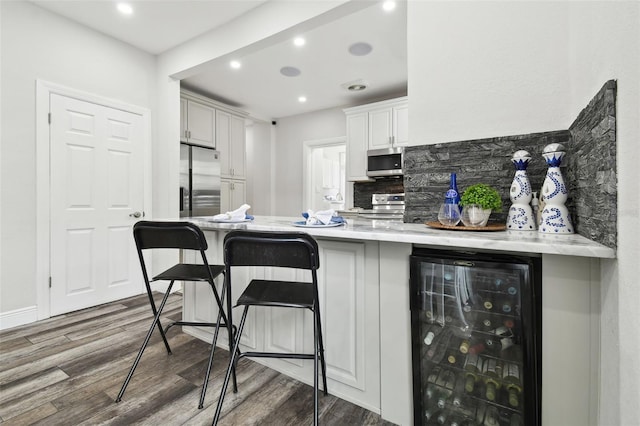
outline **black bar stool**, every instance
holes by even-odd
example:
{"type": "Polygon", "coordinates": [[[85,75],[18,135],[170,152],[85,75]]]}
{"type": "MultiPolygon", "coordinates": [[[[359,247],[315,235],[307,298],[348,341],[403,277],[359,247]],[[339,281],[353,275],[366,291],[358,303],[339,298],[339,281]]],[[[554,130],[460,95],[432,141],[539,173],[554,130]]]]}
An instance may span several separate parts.
{"type": "MultiPolygon", "coordinates": [[[[224,285],[220,296],[213,282],[220,274],[224,274],[225,267],[221,265],[209,265],[205,253],[208,247],[204,234],[198,226],[188,222],[140,221],[133,226],[133,234],[154,319],[135,360],[115,401],[120,402],[156,326],[161,335],[168,353],[172,353],[165,334],[173,325],[188,326],[215,327],[214,335],[198,408],[202,409],[210,374],[220,326],[228,329],[229,341],[233,342],[233,327],[228,326],[229,322],[223,308],[223,301],[225,290],[224,285]],[[173,285],[175,281],[187,281],[208,283],[212,289],[218,308],[218,316],[216,323],[177,321],[173,322],[163,329],[160,321],[160,317],[173,285]],[[196,250],[201,254],[202,264],[189,264],[179,263],[149,280],[148,274],[142,250],[148,249],[163,249],[196,250]],[[151,289],[150,283],[159,280],[170,281],[159,308],[156,308],[151,289]]],[[[234,389],[237,390],[236,377],[233,369],[234,389]]]]}
{"type": "Polygon", "coordinates": [[[323,381],[324,394],[327,395],[326,365],[324,355],[318,294],[317,273],[319,265],[318,243],[308,234],[297,232],[258,232],[237,230],[229,232],[224,239],[224,258],[226,270],[225,283],[227,295],[227,311],[230,322],[232,317],[231,295],[232,279],[232,266],[259,266],[303,269],[311,271],[311,282],[299,282],[253,279],[238,299],[236,306],[245,306],[233,345],[230,349],[230,359],[213,422],[215,426],[219,419],[230,376],[234,372],[238,359],[244,357],[314,359],[314,424],[318,425],[318,362],[320,364],[323,381]],[[249,306],[262,306],[310,309],[314,316],[314,353],[241,352],[239,346],[249,306]]]}

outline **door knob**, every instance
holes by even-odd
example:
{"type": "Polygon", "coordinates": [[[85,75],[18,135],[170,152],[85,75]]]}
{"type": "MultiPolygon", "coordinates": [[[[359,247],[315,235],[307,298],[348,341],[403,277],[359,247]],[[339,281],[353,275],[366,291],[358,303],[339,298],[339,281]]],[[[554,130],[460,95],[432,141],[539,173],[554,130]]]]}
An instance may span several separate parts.
{"type": "Polygon", "coordinates": [[[144,215],[141,212],[137,211],[128,215],[131,217],[138,218],[139,218],[144,215]]]}

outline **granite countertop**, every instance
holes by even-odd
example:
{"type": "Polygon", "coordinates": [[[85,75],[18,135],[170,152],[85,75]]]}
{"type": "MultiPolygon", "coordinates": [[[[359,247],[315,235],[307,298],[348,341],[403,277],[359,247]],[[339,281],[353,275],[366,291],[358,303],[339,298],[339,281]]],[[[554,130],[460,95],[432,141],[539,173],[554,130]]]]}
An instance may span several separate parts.
{"type": "Polygon", "coordinates": [[[464,248],[529,253],[578,256],[601,258],[616,258],[615,250],[576,234],[570,235],[557,235],[526,231],[507,231],[485,232],[444,230],[431,228],[423,224],[402,223],[395,221],[379,220],[347,219],[347,225],[326,228],[310,227],[295,227],[292,222],[300,221],[303,217],[256,216],[254,221],[239,223],[214,223],[207,217],[180,218],[193,222],[205,230],[222,230],[241,229],[269,231],[303,231],[317,237],[406,243],[433,246],[440,246],[444,248],[464,248]]]}

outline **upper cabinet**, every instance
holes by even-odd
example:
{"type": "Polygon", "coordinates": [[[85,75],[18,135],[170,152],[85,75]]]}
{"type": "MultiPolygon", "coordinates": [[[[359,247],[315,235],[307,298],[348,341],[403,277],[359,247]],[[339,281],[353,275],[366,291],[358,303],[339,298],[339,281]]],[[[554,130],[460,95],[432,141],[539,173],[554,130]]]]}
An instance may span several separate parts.
{"type": "Polygon", "coordinates": [[[216,113],[216,120],[217,124],[216,131],[216,137],[219,151],[221,152],[221,176],[224,178],[245,179],[246,150],[245,127],[244,118],[231,114],[227,112],[218,110],[216,113]]]}
{"type": "Polygon", "coordinates": [[[247,114],[243,112],[187,90],[181,90],[181,141],[214,148],[220,153],[221,178],[240,179],[246,179],[246,165],[245,118],[247,114]]]}
{"type": "Polygon", "coordinates": [[[400,147],[408,145],[408,97],[393,99],[345,109],[347,134],[347,181],[372,181],[367,175],[367,150],[400,147]]]}
{"type": "Polygon", "coordinates": [[[215,134],[215,109],[203,103],[190,99],[181,97],[181,141],[197,144],[214,148],[216,147],[215,134]]]}
{"type": "Polygon", "coordinates": [[[374,104],[370,104],[371,110],[368,111],[368,127],[369,131],[368,144],[368,149],[380,149],[408,146],[408,100],[404,98],[381,102],[374,104]]]}
{"type": "Polygon", "coordinates": [[[366,152],[368,148],[368,112],[350,113],[347,112],[346,119],[347,143],[346,149],[347,153],[346,158],[346,173],[348,181],[370,181],[373,180],[366,175],[367,163],[366,152]]]}

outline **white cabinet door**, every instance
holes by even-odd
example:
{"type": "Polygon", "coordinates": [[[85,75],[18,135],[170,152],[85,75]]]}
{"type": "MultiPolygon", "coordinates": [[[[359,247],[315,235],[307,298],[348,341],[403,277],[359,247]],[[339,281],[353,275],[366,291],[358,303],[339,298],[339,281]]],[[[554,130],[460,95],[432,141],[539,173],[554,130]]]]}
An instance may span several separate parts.
{"type": "Polygon", "coordinates": [[[189,100],[187,100],[187,128],[188,142],[215,148],[216,144],[215,143],[215,109],[209,106],[189,100]]]}
{"type": "Polygon", "coordinates": [[[368,115],[365,111],[364,113],[350,114],[346,116],[347,142],[347,163],[346,172],[348,181],[357,181],[370,180],[366,174],[367,166],[366,161],[366,153],[368,146],[368,115]]]}
{"type": "Polygon", "coordinates": [[[404,146],[408,146],[409,142],[408,127],[408,105],[406,102],[404,105],[393,108],[393,146],[396,147],[404,146]]]}
{"type": "Polygon", "coordinates": [[[368,117],[368,127],[369,131],[368,148],[371,149],[381,149],[388,148],[392,145],[393,126],[393,119],[392,108],[385,108],[377,110],[370,111],[368,117]]]}
{"type": "Polygon", "coordinates": [[[379,303],[378,242],[319,240],[320,252],[319,289],[328,377],[330,381],[329,388],[331,393],[355,401],[373,411],[378,411],[380,407],[380,368],[379,303]]]}
{"type": "Polygon", "coordinates": [[[223,212],[232,211],[236,209],[246,202],[246,182],[242,180],[221,179],[221,206],[220,211],[223,212]]]}
{"type": "Polygon", "coordinates": [[[226,112],[218,110],[216,113],[217,126],[216,131],[218,146],[221,156],[221,175],[228,178],[241,179],[245,178],[245,161],[246,156],[245,151],[245,132],[244,119],[226,112]]]}

